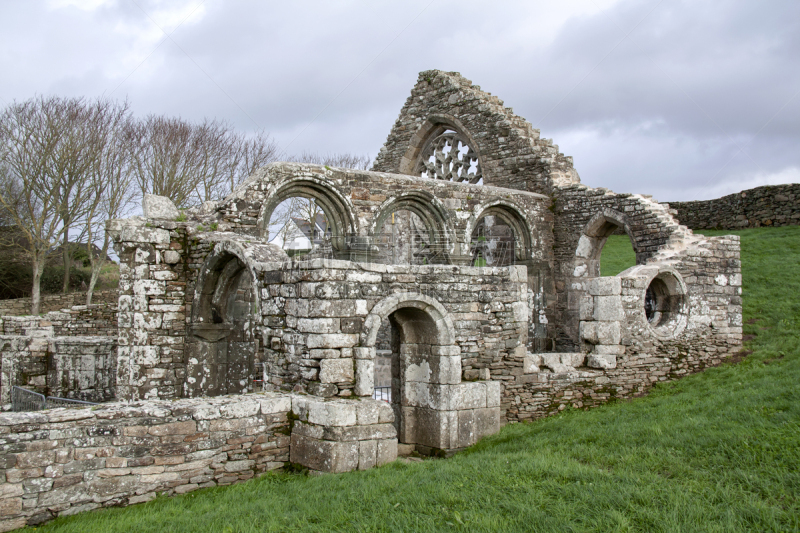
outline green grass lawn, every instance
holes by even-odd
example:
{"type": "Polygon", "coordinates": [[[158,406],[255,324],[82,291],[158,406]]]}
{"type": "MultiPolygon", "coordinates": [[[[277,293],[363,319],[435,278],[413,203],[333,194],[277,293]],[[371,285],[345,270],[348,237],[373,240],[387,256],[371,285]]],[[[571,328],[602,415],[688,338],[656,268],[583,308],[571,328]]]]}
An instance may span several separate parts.
{"type": "Polygon", "coordinates": [[[602,249],[600,265],[601,271],[601,276],[615,276],[630,267],[636,265],[636,257],[628,235],[610,235],[602,249]]]}
{"type": "Polygon", "coordinates": [[[527,424],[507,425],[500,433],[449,459],[407,464],[399,462],[366,472],[311,477],[295,474],[269,474],[241,485],[205,490],[122,509],[109,509],[56,520],[40,530],[81,532],[196,531],[220,532],[279,531],[662,531],[800,531],[800,232],[800,227],[755,229],[709,233],[742,235],[743,285],[746,347],[754,352],[737,365],[727,364],[656,388],[649,396],[585,411],[569,410],[558,416],[527,424]]]}

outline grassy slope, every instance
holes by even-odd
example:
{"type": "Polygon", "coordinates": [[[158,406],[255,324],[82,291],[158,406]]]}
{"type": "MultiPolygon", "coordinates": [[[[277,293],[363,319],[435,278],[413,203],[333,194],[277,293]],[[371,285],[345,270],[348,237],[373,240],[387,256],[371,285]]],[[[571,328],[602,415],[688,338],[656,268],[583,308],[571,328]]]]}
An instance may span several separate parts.
{"type": "Polygon", "coordinates": [[[746,346],[755,352],[738,365],[724,365],[657,388],[649,396],[588,411],[573,411],[529,424],[512,425],[452,459],[409,464],[397,463],[366,472],[316,477],[274,473],[238,486],[206,490],[123,509],[113,509],[62,518],[43,529],[57,531],[337,531],[437,531],[453,529],[476,531],[787,531],[800,529],[800,342],[800,227],[738,231],[742,238],[746,334],[756,335],[746,346]]]}
{"type": "Polygon", "coordinates": [[[601,256],[601,276],[615,276],[630,267],[636,265],[636,257],[629,238],[627,235],[610,235],[603,248],[601,256]]]}

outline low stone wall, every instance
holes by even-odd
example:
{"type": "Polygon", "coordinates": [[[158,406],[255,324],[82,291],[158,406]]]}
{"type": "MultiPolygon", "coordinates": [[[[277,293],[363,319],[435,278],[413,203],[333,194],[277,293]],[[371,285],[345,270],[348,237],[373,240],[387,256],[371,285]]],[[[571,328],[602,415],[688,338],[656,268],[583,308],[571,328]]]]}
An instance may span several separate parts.
{"type": "Polygon", "coordinates": [[[116,506],[148,501],[158,493],[181,494],[200,488],[235,483],[283,466],[289,460],[291,395],[262,393],[244,396],[113,404],[81,409],[55,409],[31,413],[0,413],[0,532],[38,524],[60,515],[71,514],[104,506],[116,506]]]}
{"type": "Polygon", "coordinates": [[[676,202],[669,202],[668,206],[675,211],[675,215],[681,223],[693,229],[736,229],[752,227],[800,225],[800,184],[788,184],[784,185],[762,186],[708,201],[676,202]]]}
{"type": "Polygon", "coordinates": [[[55,396],[95,402],[109,401],[115,397],[117,342],[116,337],[55,337],[35,335],[19,336],[1,335],[0,340],[0,405],[4,409],[10,408],[12,385],[20,386],[47,396],[55,396]]]}
{"type": "Polygon", "coordinates": [[[48,330],[57,336],[117,336],[117,301],[106,303],[88,305],[78,305],[56,311],[49,312],[42,316],[22,315],[14,315],[0,316],[0,334],[9,335],[25,335],[33,329],[44,331],[48,330]]]}
{"type": "MultiPolygon", "coordinates": [[[[51,295],[45,295],[41,296],[40,313],[46,313],[85,304],[86,300],[86,292],[74,292],[74,293],[51,295]]],[[[29,298],[18,298],[14,299],[0,300],[0,316],[18,316],[29,315],[31,311],[31,304],[32,300],[29,298]]],[[[93,294],[93,304],[116,304],[118,299],[118,292],[115,288],[114,290],[98,291],[93,294]]]]}

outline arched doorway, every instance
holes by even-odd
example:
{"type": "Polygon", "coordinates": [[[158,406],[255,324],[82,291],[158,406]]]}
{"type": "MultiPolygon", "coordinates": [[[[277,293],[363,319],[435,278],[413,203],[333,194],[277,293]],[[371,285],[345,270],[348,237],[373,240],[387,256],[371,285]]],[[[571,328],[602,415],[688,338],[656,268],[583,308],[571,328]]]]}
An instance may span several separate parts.
{"type": "Polygon", "coordinates": [[[257,349],[257,340],[254,334],[254,311],[258,306],[252,274],[237,256],[227,251],[212,256],[205,264],[199,277],[193,306],[192,319],[186,339],[186,376],[182,392],[183,397],[210,396],[245,393],[251,390],[254,376],[254,359],[257,349]]]}
{"type": "Polygon", "coordinates": [[[375,306],[365,322],[364,347],[368,347],[374,364],[372,375],[360,378],[371,378],[375,386],[390,387],[390,392],[375,397],[390,402],[395,415],[399,443],[416,445],[419,451],[430,453],[462,447],[459,438],[458,411],[462,409],[460,385],[474,385],[461,383],[461,366],[460,349],[455,343],[454,326],[448,313],[439,302],[425,295],[413,293],[401,293],[390,296],[375,306]],[[380,347],[385,360],[383,364],[376,356],[376,347],[380,347]]]}

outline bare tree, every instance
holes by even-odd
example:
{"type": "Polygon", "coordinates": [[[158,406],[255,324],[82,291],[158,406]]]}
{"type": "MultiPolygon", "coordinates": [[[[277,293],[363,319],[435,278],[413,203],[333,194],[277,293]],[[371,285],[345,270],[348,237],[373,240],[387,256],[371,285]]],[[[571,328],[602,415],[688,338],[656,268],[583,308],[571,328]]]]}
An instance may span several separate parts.
{"type": "Polygon", "coordinates": [[[86,304],[91,304],[94,290],[103,267],[107,263],[108,251],[111,243],[110,236],[104,227],[107,220],[124,216],[130,211],[136,191],[133,185],[134,123],[125,106],[107,106],[101,120],[97,120],[97,134],[102,140],[102,148],[90,170],[90,179],[91,187],[97,199],[91,206],[85,220],[85,244],[91,267],[91,275],[86,296],[86,304]]]}
{"type": "Polygon", "coordinates": [[[340,168],[350,168],[360,170],[367,170],[371,167],[372,161],[371,157],[367,155],[358,155],[347,153],[329,153],[324,155],[317,153],[304,151],[299,155],[291,156],[288,161],[309,163],[340,168]]]}
{"type": "Polygon", "coordinates": [[[47,256],[51,248],[59,242],[65,231],[61,216],[63,206],[58,179],[51,171],[58,166],[54,162],[74,101],[55,97],[47,98],[41,97],[19,103],[15,102],[8,106],[0,116],[0,163],[4,169],[0,181],[0,203],[21,233],[20,241],[25,243],[33,274],[31,312],[38,315],[40,304],[40,283],[47,256]]]}
{"type": "Polygon", "coordinates": [[[110,121],[119,116],[125,116],[128,112],[127,102],[121,104],[99,99],[93,102],[86,102],[82,99],[67,99],[61,112],[61,137],[50,161],[50,172],[56,187],[59,204],[59,217],[63,226],[61,252],[64,270],[62,293],[68,293],[73,250],[70,238],[80,242],[85,236],[84,216],[101,200],[91,180],[90,172],[105,149],[110,121]],[[79,236],[71,235],[72,229],[80,229],[79,236]]]}
{"type": "Polygon", "coordinates": [[[135,161],[136,180],[142,193],[151,193],[169,197],[177,206],[182,207],[224,197],[239,183],[259,167],[277,159],[278,145],[263,131],[251,137],[238,133],[227,122],[208,120],[196,124],[177,118],[160,117],[151,115],[137,125],[135,137],[137,146],[135,161]]]}

